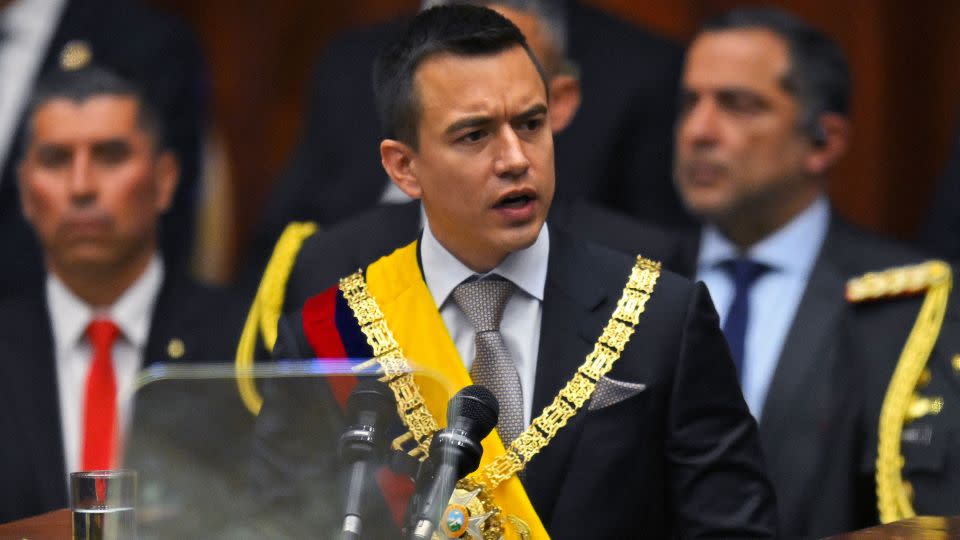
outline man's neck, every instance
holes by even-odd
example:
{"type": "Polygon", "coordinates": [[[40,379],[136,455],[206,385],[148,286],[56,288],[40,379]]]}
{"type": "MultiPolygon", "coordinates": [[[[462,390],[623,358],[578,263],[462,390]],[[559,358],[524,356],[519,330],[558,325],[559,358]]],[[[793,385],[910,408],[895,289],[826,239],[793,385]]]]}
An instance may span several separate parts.
{"type": "Polygon", "coordinates": [[[103,308],[111,306],[145,273],[154,254],[151,250],[127,264],[117,267],[88,267],[63,269],[54,264],[48,264],[48,270],[58,277],[71,292],[91,307],[103,308]]]}
{"type": "Polygon", "coordinates": [[[728,219],[722,220],[717,220],[716,225],[719,231],[739,248],[740,252],[745,252],[789,223],[813,204],[823,194],[819,191],[813,191],[801,197],[797,197],[781,205],[762,207],[748,211],[738,211],[728,219]]]}

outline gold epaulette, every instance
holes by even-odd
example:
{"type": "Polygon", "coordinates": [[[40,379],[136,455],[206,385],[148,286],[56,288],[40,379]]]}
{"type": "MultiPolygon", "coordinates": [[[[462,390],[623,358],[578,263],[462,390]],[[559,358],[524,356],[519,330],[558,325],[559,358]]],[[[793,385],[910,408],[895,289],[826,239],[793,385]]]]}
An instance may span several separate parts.
{"type": "Polygon", "coordinates": [[[871,272],[849,280],[846,286],[846,300],[851,303],[857,303],[895,297],[920,295],[935,285],[942,283],[950,278],[950,268],[947,263],[937,260],[932,260],[920,264],[893,268],[878,272],[871,272]]]}
{"type": "Polygon", "coordinates": [[[904,458],[901,451],[901,441],[904,424],[928,413],[936,413],[942,402],[917,395],[917,390],[943,324],[952,283],[951,267],[943,261],[933,260],[921,264],[872,273],[850,280],[847,285],[846,296],[849,303],[920,294],[924,296],[919,312],[900,355],[884,396],[878,423],[878,433],[876,471],[876,485],[877,505],[881,522],[887,523],[915,516],[910,487],[903,477],[904,458]]]}
{"type": "Polygon", "coordinates": [[[317,230],[317,224],[310,222],[291,222],[285,229],[278,240],[267,265],[248,313],[238,345],[235,360],[238,390],[244,404],[253,415],[257,415],[262,405],[262,399],[251,376],[247,373],[253,365],[258,335],[263,337],[264,343],[268,349],[272,349],[277,339],[277,329],[283,306],[287,282],[303,242],[317,230]]]}

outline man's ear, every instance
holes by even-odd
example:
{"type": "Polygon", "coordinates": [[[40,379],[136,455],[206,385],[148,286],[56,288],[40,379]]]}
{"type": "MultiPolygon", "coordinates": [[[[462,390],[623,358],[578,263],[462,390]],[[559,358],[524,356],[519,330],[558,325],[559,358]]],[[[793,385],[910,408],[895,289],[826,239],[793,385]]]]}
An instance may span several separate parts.
{"type": "Polygon", "coordinates": [[[175,191],[179,181],[179,163],[174,153],[168,150],[161,153],[158,157],[156,168],[157,194],[157,209],[161,214],[167,211],[172,203],[175,191]]]}
{"type": "Polygon", "coordinates": [[[852,127],[849,120],[845,116],[834,113],[824,113],[817,118],[817,140],[811,140],[811,150],[804,163],[808,173],[815,175],[824,175],[845,154],[850,140],[852,127]]]}
{"type": "Polygon", "coordinates": [[[419,199],[423,193],[414,167],[415,163],[416,153],[411,147],[404,143],[393,139],[385,139],[380,143],[381,163],[394,184],[405,194],[412,199],[419,199]]]}
{"type": "Polygon", "coordinates": [[[561,132],[571,123],[579,108],[581,101],[581,90],[578,76],[566,74],[559,74],[550,79],[551,101],[549,111],[551,130],[555,133],[561,132]]]}

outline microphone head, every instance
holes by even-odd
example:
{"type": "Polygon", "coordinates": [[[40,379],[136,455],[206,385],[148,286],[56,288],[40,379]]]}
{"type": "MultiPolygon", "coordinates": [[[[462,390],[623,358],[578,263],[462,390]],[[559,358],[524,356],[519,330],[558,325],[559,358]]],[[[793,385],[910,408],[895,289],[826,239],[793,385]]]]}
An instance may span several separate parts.
{"type": "Polygon", "coordinates": [[[447,419],[448,426],[461,425],[470,425],[469,431],[475,435],[477,441],[483,440],[497,424],[499,415],[499,404],[493,393],[485,387],[480,385],[471,385],[462,389],[453,396],[448,404],[447,419]]]}
{"type": "Polygon", "coordinates": [[[389,415],[390,411],[395,409],[395,399],[392,390],[384,383],[373,377],[366,377],[360,379],[356,386],[348,397],[347,402],[348,416],[353,419],[362,411],[371,411],[382,417],[389,415]]]}

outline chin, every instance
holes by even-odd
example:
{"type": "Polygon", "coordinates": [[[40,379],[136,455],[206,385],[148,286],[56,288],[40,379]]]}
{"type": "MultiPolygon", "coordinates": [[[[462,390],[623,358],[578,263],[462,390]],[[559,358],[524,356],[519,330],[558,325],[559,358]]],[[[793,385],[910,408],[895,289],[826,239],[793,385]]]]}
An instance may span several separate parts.
{"type": "Polygon", "coordinates": [[[507,232],[503,238],[502,245],[508,246],[508,252],[513,252],[525,249],[531,246],[535,243],[544,224],[541,220],[538,224],[534,223],[529,224],[515,230],[507,232]]]}

